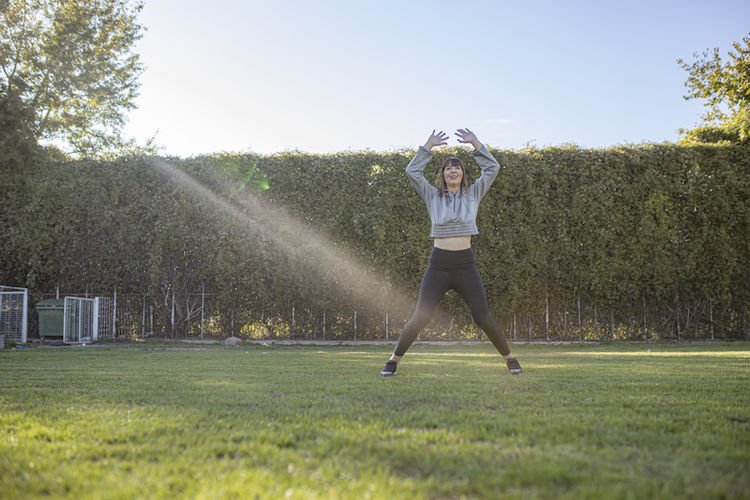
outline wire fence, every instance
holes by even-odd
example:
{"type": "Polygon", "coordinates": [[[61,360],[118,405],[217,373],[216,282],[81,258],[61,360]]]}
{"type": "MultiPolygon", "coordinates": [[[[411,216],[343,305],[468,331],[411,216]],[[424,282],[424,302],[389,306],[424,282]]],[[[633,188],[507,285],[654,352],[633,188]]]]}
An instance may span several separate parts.
{"type": "MultiPolygon", "coordinates": [[[[185,294],[166,294],[158,298],[143,294],[93,293],[87,291],[83,293],[53,293],[33,294],[32,301],[65,296],[88,297],[107,297],[112,305],[111,314],[105,321],[112,324],[115,338],[223,339],[232,336],[248,339],[267,340],[395,340],[411,314],[411,308],[398,311],[314,308],[304,304],[274,305],[275,313],[267,313],[250,305],[237,304],[232,308],[220,307],[216,294],[205,292],[185,294]]],[[[495,318],[509,340],[528,341],[678,340],[750,339],[747,315],[737,313],[737,308],[728,303],[705,300],[657,307],[644,301],[615,308],[603,307],[577,297],[570,300],[548,300],[540,307],[494,312],[495,318]]],[[[420,340],[482,340],[486,337],[474,323],[467,308],[453,300],[447,300],[419,336],[420,340]]],[[[35,338],[37,321],[33,314],[28,328],[30,336],[35,338]]]]}
{"type": "MultiPolygon", "coordinates": [[[[0,338],[18,342],[26,342],[28,334],[28,289],[3,285],[0,285],[0,338]]],[[[0,348],[4,347],[0,344],[0,348]]]]}

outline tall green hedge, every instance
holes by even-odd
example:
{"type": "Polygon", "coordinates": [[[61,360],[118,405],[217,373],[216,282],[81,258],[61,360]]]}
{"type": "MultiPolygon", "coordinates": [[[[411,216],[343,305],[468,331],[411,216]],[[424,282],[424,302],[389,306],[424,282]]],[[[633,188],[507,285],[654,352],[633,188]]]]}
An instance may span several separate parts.
{"type": "MultiPolygon", "coordinates": [[[[385,313],[393,336],[412,309],[431,244],[427,211],[403,173],[414,151],[366,152],[330,154],[218,155],[187,159],[131,158],[108,162],[57,162],[37,155],[5,167],[2,180],[3,200],[0,282],[44,292],[55,290],[117,293],[145,305],[158,333],[196,334],[196,293],[207,291],[212,311],[203,321],[217,332],[251,335],[258,323],[268,325],[265,335],[333,336],[355,336],[353,312],[357,311],[358,338],[381,338],[385,313]],[[346,275],[358,271],[326,258],[328,251],[352,256],[375,277],[355,291],[346,275]],[[170,164],[208,188],[215,198],[194,192],[158,166],[170,164]],[[176,327],[170,327],[174,300],[176,327]]],[[[671,144],[643,144],[604,149],[565,147],[492,152],[504,167],[482,203],[478,218],[480,233],[473,242],[494,314],[512,338],[746,338],[750,308],[750,149],[742,146],[679,146],[671,144]]],[[[476,335],[465,305],[451,292],[443,303],[443,313],[424,335],[462,337],[476,335]]],[[[443,155],[456,155],[473,165],[469,149],[439,151],[427,175],[432,176],[443,155]]],[[[466,173],[475,178],[479,170],[472,165],[466,173]]]]}

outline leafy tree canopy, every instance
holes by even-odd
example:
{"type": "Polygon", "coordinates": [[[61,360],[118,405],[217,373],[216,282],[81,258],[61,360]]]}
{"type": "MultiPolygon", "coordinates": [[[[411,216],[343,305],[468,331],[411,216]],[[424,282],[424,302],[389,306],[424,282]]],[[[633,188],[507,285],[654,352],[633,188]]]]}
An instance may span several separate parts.
{"type": "Polygon", "coordinates": [[[679,58],[677,63],[690,74],[685,86],[689,89],[685,99],[704,99],[707,110],[703,117],[704,123],[693,130],[682,130],[683,136],[682,141],[688,143],[694,142],[709,143],[719,142],[746,143],[750,142],[750,35],[743,38],[741,42],[733,42],[733,51],[729,51],[727,61],[722,60],[719,49],[705,50],[702,54],[694,53],[694,62],[690,64],[679,58]]]}
{"type": "Polygon", "coordinates": [[[144,28],[136,21],[143,2],[126,0],[0,0],[0,100],[23,104],[31,117],[28,126],[36,140],[63,143],[70,152],[80,156],[104,155],[134,144],[122,140],[121,131],[125,121],[124,113],[133,108],[139,86],[138,79],[143,70],[139,57],[133,50],[135,42],[141,38],[144,28]]]}

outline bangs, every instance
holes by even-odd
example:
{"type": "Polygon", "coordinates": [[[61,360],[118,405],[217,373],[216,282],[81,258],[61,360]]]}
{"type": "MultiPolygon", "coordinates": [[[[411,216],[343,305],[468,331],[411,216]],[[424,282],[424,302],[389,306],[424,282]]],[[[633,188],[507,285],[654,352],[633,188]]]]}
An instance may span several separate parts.
{"type": "Polygon", "coordinates": [[[449,166],[456,167],[461,167],[463,170],[463,164],[460,159],[456,158],[457,157],[453,157],[446,160],[443,166],[443,169],[449,166]]]}

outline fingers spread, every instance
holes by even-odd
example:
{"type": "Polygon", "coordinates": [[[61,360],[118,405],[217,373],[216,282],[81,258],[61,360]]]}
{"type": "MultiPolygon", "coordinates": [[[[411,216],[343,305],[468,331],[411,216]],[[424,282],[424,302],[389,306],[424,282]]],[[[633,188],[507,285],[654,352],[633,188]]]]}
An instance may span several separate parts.
{"type": "MultiPolygon", "coordinates": [[[[467,143],[471,142],[475,135],[468,129],[458,129],[455,134],[458,138],[458,142],[463,143],[467,143]]],[[[441,130],[437,132],[433,130],[430,137],[430,140],[435,141],[440,141],[438,145],[446,145],[449,138],[448,134],[441,130]]]]}

